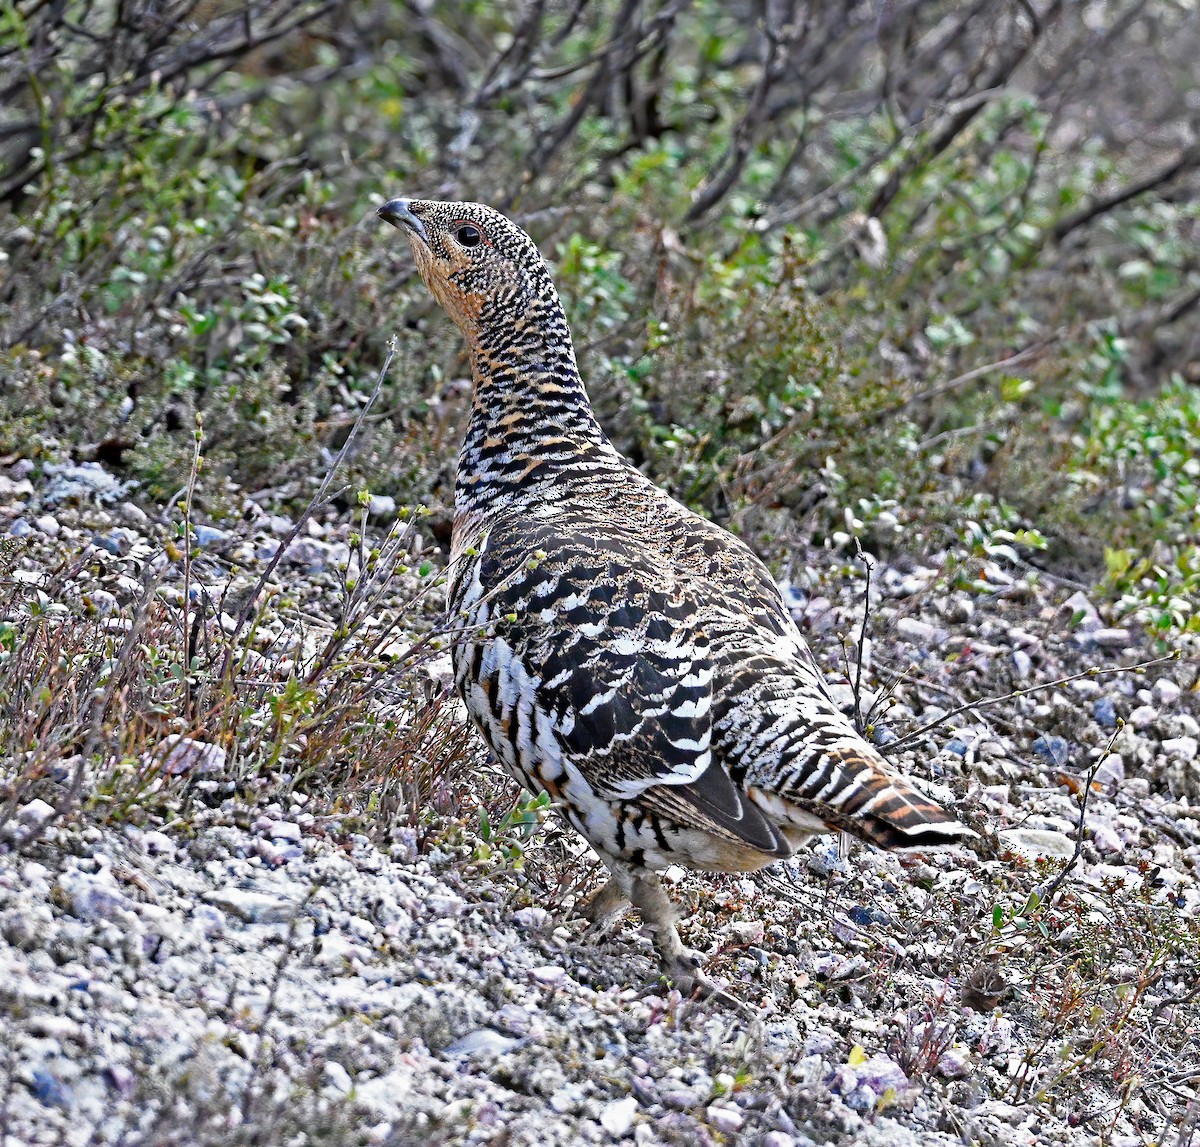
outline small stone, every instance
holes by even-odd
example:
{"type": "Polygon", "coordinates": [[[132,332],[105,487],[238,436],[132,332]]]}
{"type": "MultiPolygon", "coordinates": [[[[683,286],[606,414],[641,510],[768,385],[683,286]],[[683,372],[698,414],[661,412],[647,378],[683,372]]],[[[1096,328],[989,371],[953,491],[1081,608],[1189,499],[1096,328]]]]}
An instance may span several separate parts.
{"type": "Polygon", "coordinates": [[[161,770],[168,775],[178,775],[194,772],[198,774],[224,773],[227,756],[225,749],[220,746],[176,734],[170,734],[146,755],[149,761],[157,762],[161,770]]]}
{"type": "Polygon", "coordinates": [[[1012,851],[1017,852],[1032,859],[1047,857],[1057,859],[1070,859],[1075,853],[1075,842],[1065,834],[1049,830],[1020,828],[1005,830],[998,833],[999,840],[1012,851]]]}
{"type": "Polygon", "coordinates": [[[1159,705],[1168,706],[1175,704],[1181,695],[1182,691],[1180,685],[1168,678],[1160,678],[1153,683],[1152,693],[1155,700],[1159,705]]]}
{"type": "Polygon", "coordinates": [[[450,893],[436,893],[425,897],[425,903],[432,914],[440,917],[459,916],[466,910],[466,902],[463,898],[450,893]]]}
{"type": "Polygon", "coordinates": [[[141,837],[142,846],[149,855],[162,857],[168,859],[172,858],[175,854],[176,848],[174,841],[166,834],[157,830],[148,830],[141,837]]]}
{"type": "Polygon", "coordinates": [[[123,1064],[113,1063],[107,1066],[104,1073],[110,1083],[119,1094],[127,1096],[131,1093],[136,1082],[136,1077],[132,1071],[123,1064]]]}
{"type": "Polygon", "coordinates": [[[353,1080],[344,1066],[334,1061],[327,1061],[324,1065],[324,1074],[327,1081],[327,1089],[339,1095],[348,1095],[353,1088],[353,1080]]]}
{"type": "Polygon", "coordinates": [[[828,877],[835,874],[846,874],[850,872],[850,867],[846,859],[842,856],[839,840],[817,837],[811,846],[805,860],[807,867],[819,877],[828,877]]]}
{"type": "Polygon", "coordinates": [[[42,799],[36,798],[23,805],[18,811],[17,818],[22,825],[32,829],[39,828],[55,815],[56,811],[54,807],[42,799]]]}
{"type": "Polygon", "coordinates": [[[1117,724],[1117,716],[1115,706],[1112,700],[1107,697],[1098,697],[1093,704],[1093,716],[1095,720],[1102,728],[1111,729],[1115,728],[1117,724]]]}
{"type": "Polygon", "coordinates": [[[944,633],[935,626],[911,617],[902,617],[896,624],[895,628],[898,635],[915,644],[927,646],[932,646],[940,643],[944,633]]]}
{"type": "Polygon", "coordinates": [[[55,517],[50,514],[43,514],[35,519],[34,524],[39,531],[44,534],[51,537],[58,537],[61,531],[61,526],[55,517]]]}
{"type": "Polygon", "coordinates": [[[266,894],[236,889],[223,889],[206,892],[203,898],[209,903],[248,923],[277,923],[289,921],[295,914],[297,906],[290,901],[266,894]]]}
{"type": "Polygon", "coordinates": [[[311,538],[297,538],[287,548],[284,554],[284,559],[289,562],[306,567],[309,572],[314,573],[321,572],[329,562],[331,548],[324,543],[311,538]]]}
{"type": "Polygon", "coordinates": [[[545,986],[552,986],[562,983],[566,976],[565,969],[557,965],[546,965],[532,969],[531,974],[537,982],[545,986]]]}
{"type": "Polygon", "coordinates": [[[1169,756],[1177,757],[1186,762],[1196,762],[1200,751],[1200,741],[1193,737],[1187,736],[1164,739],[1161,743],[1162,750],[1169,756]]]}
{"type": "Polygon", "coordinates": [[[936,1070],[939,1074],[948,1079],[959,1079],[964,1078],[971,1073],[971,1057],[965,1049],[956,1047],[950,1047],[939,1057],[936,1070]]]}
{"type": "Polygon", "coordinates": [[[710,1125],[725,1134],[733,1134],[740,1130],[744,1123],[744,1118],[740,1112],[733,1108],[714,1106],[707,1107],[706,1113],[710,1125]]]}
{"type": "Polygon", "coordinates": [[[87,462],[80,464],[61,465],[48,462],[44,467],[45,473],[52,478],[42,495],[45,502],[52,504],[70,500],[94,499],[100,502],[113,503],[125,495],[137,483],[120,481],[107,472],[99,463],[87,462]]]}
{"type": "Polygon", "coordinates": [[[524,928],[539,930],[544,928],[551,922],[551,915],[546,909],[539,906],[527,906],[514,912],[512,918],[515,923],[524,928]]]}
{"type": "Polygon", "coordinates": [[[125,538],[114,531],[106,535],[95,535],[92,539],[93,545],[115,556],[122,556],[128,552],[129,546],[125,538]]]}
{"type": "Polygon", "coordinates": [[[197,545],[201,548],[207,548],[227,540],[229,536],[228,532],[217,528],[205,525],[198,525],[193,527],[193,537],[197,545]]]}
{"type": "Polygon", "coordinates": [[[1022,649],[1015,649],[1011,655],[1016,679],[1023,680],[1028,679],[1033,669],[1032,658],[1022,649]]]}
{"type": "Polygon", "coordinates": [[[864,1084],[861,1084],[844,1096],[844,1103],[853,1110],[863,1112],[869,1111],[874,1109],[879,1099],[878,1093],[872,1088],[864,1084]]]}
{"type": "Polygon", "coordinates": [[[118,889],[100,877],[76,871],[63,873],[58,887],[61,895],[67,902],[72,915],[86,922],[95,922],[101,920],[121,920],[124,913],[133,908],[133,902],[118,889]]]}
{"type": "Polygon", "coordinates": [[[119,612],[119,604],[114,594],[105,590],[94,590],[85,595],[84,602],[90,611],[102,617],[111,617],[119,612]]]}
{"type": "Polygon", "coordinates": [[[1132,644],[1133,636],[1130,630],[1117,627],[1107,627],[1094,630],[1090,635],[1095,644],[1103,648],[1124,648],[1132,644]]]}
{"type": "Polygon", "coordinates": [[[21,498],[30,497],[33,493],[32,483],[25,477],[15,481],[0,473],[0,496],[21,498]]]}
{"type": "Polygon", "coordinates": [[[63,1041],[80,1039],[83,1029],[79,1023],[65,1016],[42,1013],[30,1016],[27,1025],[29,1031],[38,1036],[63,1041]]]}
{"type": "Polygon", "coordinates": [[[622,1099],[606,1104],[599,1116],[601,1127],[613,1138],[623,1138],[632,1130],[638,1109],[637,1099],[631,1095],[622,1099]]]}
{"type": "Polygon", "coordinates": [[[1093,843],[1099,851],[1108,854],[1123,852],[1124,845],[1117,833],[1109,824],[1099,823],[1094,826],[1092,830],[1093,843]]]}
{"type": "Polygon", "coordinates": [[[764,926],[762,921],[734,921],[728,927],[728,932],[733,943],[741,945],[756,945],[762,943],[764,935],[764,926]]]}
{"type": "Polygon", "coordinates": [[[853,905],[848,912],[848,916],[853,923],[861,927],[865,927],[872,924],[888,925],[892,923],[891,918],[883,911],[876,907],[861,905],[853,905]]]}
{"type": "Polygon", "coordinates": [[[660,1097],[662,1103],[666,1106],[682,1110],[690,1110],[698,1107],[701,1101],[695,1091],[685,1088],[675,1088],[663,1092],[660,1097]]]}
{"type": "Polygon", "coordinates": [[[1117,785],[1123,782],[1126,777],[1124,759],[1120,754],[1109,753],[1096,769],[1094,778],[1095,782],[1103,786],[1117,785]]]}
{"type": "Polygon", "coordinates": [[[1083,591],[1078,591],[1062,603],[1061,610],[1077,620],[1075,624],[1076,632],[1091,633],[1101,628],[1102,624],[1097,610],[1083,591]]]}
{"type": "Polygon", "coordinates": [[[33,532],[33,527],[23,518],[19,517],[12,522],[9,527],[8,534],[13,537],[23,537],[27,536],[33,532]]]}
{"type": "Polygon", "coordinates": [[[45,1106],[68,1107],[71,1102],[71,1094],[65,1085],[52,1073],[43,1069],[35,1069],[32,1073],[32,1090],[36,1098],[45,1106]]]}
{"type": "Polygon", "coordinates": [[[910,1083],[908,1077],[898,1064],[887,1055],[874,1055],[857,1068],[859,1079],[880,1096],[890,1089],[898,1093],[908,1088],[910,1083]]]}
{"type": "Polygon", "coordinates": [[[1157,720],[1158,712],[1154,706],[1144,705],[1136,708],[1129,714],[1128,724],[1137,730],[1143,730],[1148,728],[1157,720]]]}
{"type": "Polygon", "coordinates": [[[506,1036],[490,1028],[482,1028],[471,1032],[455,1040],[444,1049],[444,1053],[454,1056],[462,1056],[472,1058],[489,1058],[507,1053],[519,1045],[520,1040],[506,1036]]]}
{"type": "Polygon", "coordinates": [[[288,821],[277,821],[272,823],[265,834],[273,839],[280,840],[297,841],[301,840],[301,829],[299,823],[288,821]]]}
{"type": "Polygon", "coordinates": [[[1033,743],[1033,750],[1050,763],[1057,767],[1063,767],[1067,765],[1070,757],[1070,743],[1063,738],[1056,736],[1040,736],[1033,743]]]}
{"type": "Polygon", "coordinates": [[[368,514],[375,517],[386,516],[394,516],[396,509],[396,502],[393,497],[385,495],[371,495],[368,506],[368,514]]]}

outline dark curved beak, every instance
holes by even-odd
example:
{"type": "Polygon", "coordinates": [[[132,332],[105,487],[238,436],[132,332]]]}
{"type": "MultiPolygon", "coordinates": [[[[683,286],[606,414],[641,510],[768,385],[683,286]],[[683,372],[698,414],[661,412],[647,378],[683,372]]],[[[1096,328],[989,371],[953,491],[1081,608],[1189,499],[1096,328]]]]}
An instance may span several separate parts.
{"type": "Polygon", "coordinates": [[[377,216],[397,228],[406,229],[414,233],[424,241],[428,243],[428,237],[423,224],[417,216],[411,211],[411,201],[403,198],[395,198],[387,202],[377,209],[377,216]]]}

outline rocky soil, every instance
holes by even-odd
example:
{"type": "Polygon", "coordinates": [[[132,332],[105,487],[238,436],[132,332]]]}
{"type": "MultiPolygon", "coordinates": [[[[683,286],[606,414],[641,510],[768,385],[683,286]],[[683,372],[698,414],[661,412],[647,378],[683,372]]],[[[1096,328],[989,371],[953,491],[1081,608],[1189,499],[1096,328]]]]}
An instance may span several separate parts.
{"type": "MultiPolygon", "coordinates": [[[[572,910],[600,873],[551,819],[531,838],[513,823],[481,833],[477,808],[448,799],[417,822],[382,810],[368,789],[334,791],[318,777],[231,784],[236,754],[190,728],[164,732],[137,757],[31,774],[10,741],[0,774],[0,934],[0,1144],[58,1143],[671,1144],[1190,1144],[1200,1066],[1198,693],[1195,659],[1165,660],[1138,674],[1107,672],[1161,652],[1102,612],[1088,594],[1003,555],[968,562],[951,577],[941,554],[926,562],[876,561],[862,703],[874,738],[982,832],[979,847],[905,860],[830,839],[752,879],[670,873],[691,916],[683,935],[745,1007],[746,1015],[654,985],[651,946],[632,917],[608,936],[591,935],[572,910]],[[151,773],[146,807],[118,807],[103,796],[122,767],[151,773]],[[82,798],[57,820],[53,811],[78,775],[82,798]],[[995,694],[1001,703],[960,713],[961,704],[995,694]]],[[[184,601],[183,564],[163,555],[170,527],[147,515],[103,468],[10,461],[0,472],[0,619],[22,636],[38,625],[98,624],[119,638],[132,624],[147,567],[162,567],[156,597],[170,609],[184,601]]],[[[824,552],[793,556],[785,592],[848,707],[864,586],[862,564],[824,552]]],[[[332,515],[306,528],[276,572],[305,616],[304,634],[259,648],[254,666],[281,679],[337,617],[338,566],[354,558],[350,524],[332,515]]],[[[266,499],[247,499],[243,519],[197,530],[188,587],[249,586],[291,527],[266,499]]],[[[497,789],[491,773],[466,771],[445,785],[497,789]]],[[[379,501],[370,522],[385,526],[392,507],[379,501]]]]}

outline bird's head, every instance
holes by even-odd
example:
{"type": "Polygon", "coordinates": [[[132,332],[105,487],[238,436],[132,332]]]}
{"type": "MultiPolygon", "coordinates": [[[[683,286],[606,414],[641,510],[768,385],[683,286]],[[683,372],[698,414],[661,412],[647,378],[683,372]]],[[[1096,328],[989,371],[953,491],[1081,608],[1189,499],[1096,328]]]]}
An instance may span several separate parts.
{"type": "Polygon", "coordinates": [[[395,198],[378,208],[378,216],[404,232],[411,245],[420,276],[472,345],[477,345],[489,329],[510,330],[540,305],[557,307],[557,298],[548,271],[535,244],[525,232],[494,209],[479,203],[426,201],[395,198]]]}

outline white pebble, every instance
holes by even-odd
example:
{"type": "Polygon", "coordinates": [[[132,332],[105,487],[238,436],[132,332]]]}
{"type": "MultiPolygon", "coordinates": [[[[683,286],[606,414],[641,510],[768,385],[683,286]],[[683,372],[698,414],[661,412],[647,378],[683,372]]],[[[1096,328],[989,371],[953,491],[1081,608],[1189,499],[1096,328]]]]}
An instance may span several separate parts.
{"type": "Polygon", "coordinates": [[[327,1080],[328,1089],[340,1095],[347,1095],[353,1089],[353,1082],[345,1067],[334,1061],[327,1061],[324,1066],[324,1073],[327,1080]]]}
{"type": "Polygon", "coordinates": [[[1173,705],[1179,698],[1182,691],[1180,685],[1168,678],[1163,677],[1155,681],[1152,688],[1152,695],[1159,705],[1173,705]]]}
{"type": "Polygon", "coordinates": [[[638,1107],[636,1098],[631,1095],[606,1105],[599,1116],[599,1121],[603,1129],[614,1138],[625,1137],[633,1127],[638,1107]]]}
{"type": "Polygon", "coordinates": [[[466,907],[466,901],[462,898],[451,893],[435,893],[425,897],[425,904],[433,915],[444,917],[461,915],[466,907]]]}
{"type": "Polygon", "coordinates": [[[1093,842],[1098,850],[1103,853],[1118,853],[1123,851],[1124,845],[1116,831],[1109,825],[1101,823],[1093,826],[1093,842]]]}
{"type": "Polygon", "coordinates": [[[1187,762],[1195,762],[1200,754],[1200,741],[1193,737],[1187,736],[1175,737],[1177,738],[1164,739],[1161,744],[1163,751],[1169,756],[1176,756],[1187,762]]]}
{"type": "Polygon", "coordinates": [[[1130,713],[1128,723],[1135,729],[1140,730],[1148,728],[1158,718],[1158,712],[1154,707],[1146,705],[1137,707],[1130,713]]]}
{"type": "Polygon", "coordinates": [[[926,645],[932,645],[937,643],[941,632],[938,628],[930,624],[911,617],[904,617],[897,622],[895,627],[897,634],[914,643],[926,645]]]}
{"type": "Polygon", "coordinates": [[[20,808],[18,812],[18,819],[22,825],[32,828],[38,828],[53,816],[56,811],[52,805],[39,798],[35,798],[20,808]]]}
{"type": "Polygon", "coordinates": [[[736,1133],[743,1125],[744,1119],[740,1112],[732,1108],[713,1106],[708,1106],[706,1113],[710,1124],[719,1131],[726,1134],[736,1133]]]}
{"type": "Polygon", "coordinates": [[[395,514],[396,504],[394,497],[383,495],[371,495],[368,507],[368,511],[371,516],[391,516],[395,514]]]}
{"type": "Polygon", "coordinates": [[[144,833],[141,839],[142,846],[149,855],[171,858],[175,855],[176,847],[171,838],[163,832],[155,830],[149,830],[144,833]]]}
{"type": "Polygon", "coordinates": [[[1031,829],[1007,829],[998,833],[999,840],[1011,850],[1033,859],[1044,857],[1068,859],[1074,855],[1075,842],[1065,834],[1049,830],[1031,829]]]}
{"type": "Polygon", "coordinates": [[[514,912],[512,917],[514,922],[521,927],[536,930],[544,928],[550,921],[551,917],[549,912],[545,908],[538,906],[527,906],[514,912]]]}

